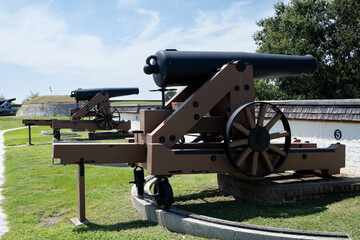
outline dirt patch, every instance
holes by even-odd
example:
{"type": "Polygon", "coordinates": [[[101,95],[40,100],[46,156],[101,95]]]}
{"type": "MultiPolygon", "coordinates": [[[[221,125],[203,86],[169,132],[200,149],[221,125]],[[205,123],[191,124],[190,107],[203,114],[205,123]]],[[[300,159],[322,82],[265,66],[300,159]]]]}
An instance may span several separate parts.
{"type": "Polygon", "coordinates": [[[46,227],[54,225],[63,219],[63,216],[61,215],[59,216],[52,216],[42,217],[41,220],[41,224],[46,227]]]}

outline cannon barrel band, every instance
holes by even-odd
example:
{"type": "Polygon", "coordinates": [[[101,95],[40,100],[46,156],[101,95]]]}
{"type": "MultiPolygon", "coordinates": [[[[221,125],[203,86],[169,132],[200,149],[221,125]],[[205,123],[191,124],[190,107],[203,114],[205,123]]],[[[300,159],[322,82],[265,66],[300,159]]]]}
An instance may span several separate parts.
{"type": "Polygon", "coordinates": [[[161,50],[152,55],[147,58],[143,71],[147,74],[152,74],[155,82],[160,87],[194,85],[200,85],[212,76],[225,64],[234,61],[240,60],[248,64],[253,65],[254,79],[284,77],[304,75],[311,75],[317,66],[317,59],[311,55],[301,56],[289,55],[267,54],[239,52],[219,52],[197,51],[179,51],[171,49],[169,50],[161,50]]]}

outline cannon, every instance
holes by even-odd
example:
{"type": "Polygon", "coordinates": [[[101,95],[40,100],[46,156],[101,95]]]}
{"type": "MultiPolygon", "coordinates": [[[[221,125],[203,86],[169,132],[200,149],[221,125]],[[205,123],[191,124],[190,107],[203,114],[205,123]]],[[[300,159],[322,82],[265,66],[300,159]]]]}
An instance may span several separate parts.
{"type": "Polygon", "coordinates": [[[16,98],[11,98],[13,99],[8,99],[0,100],[0,116],[14,116],[16,113],[16,109],[12,108],[11,103],[11,102],[16,100],[16,98]]]}
{"type": "Polygon", "coordinates": [[[268,54],[264,54],[239,52],[197,52],[169,50],[162,50],[153,55],[149,56],[146,60],[146,64],[143,71],[147,74],[152,74],[155,82],[159,87],[194,85],[198,85],[202,84],[218,71],[225,63],[229,63],[233,61],[240,61],[242,64],[253,65],[253,79],[285,77],[290,76],[305,75],[309,75],[315,70],[317,63],[316,59],[312,55],[302,56],[268,54]]]}
{"type": "Polygon", "coordinates": [[[85,89],[79,88],[79,89],[72,91],[70,97],[74,97],[77,102],[85,100],[88,101],[90,100],[94,97],[99,93],[105,94],[106,92],[109,96],[109,98],[116,97],[131,95],[140,93],[138,88],[101,88],[85,89]]]}
{"type": "Polygon", "coordinates": [[[81,222],[85,220],[84,173],[84,164],[126,163],[134,167],[134,182],[140,195],[144,193],[143,179],[144,169],[150,174],[157,177],[154,188],[154,197],[160,208],[169,208],[173,202],[173,192],[167,176],[178,174],[221,173],[232,174],[241,174],[245,176],[260,178],[275,172],[289,170],[310,170],[329,175],[339,173],[340,169],[345,166],[345,145],[335,143],[327,148],[317,148],[316,143],[292,141],[290,126],[286,117],[279,108],[267,102],[254,102],[254,79],[304,75],[309,75],[315,70],[317,62],[313,56],[294,56],[246,53],[208,52],[185,52],[165,49],[147,58],[144,72],[152,75],[156,84],[163,93],[170,86],[185,86],[160,109],[144,110],[140,111],[140,130],[134,131],[134,138],[127,139],[126,143],[79,144],[75,143],[53,143],[53,159],[57,159],[56,164],[78,164],[78,217],[81,222]]]}
{"type": "Polygon", "coordinates": [[[59,140],[60,138],[60,129],[64,129],[87,130],[91,132],[94,132],[98,130],[110,130],[114,129],[119,131],[124,137],[130,135],[124,133],[127,133],[131,127],[130,121],[121,120],[120,114],[118,110],[110,106],[109,98],[123,96],[140,93],[138,88],[107,88],[85,89],[80,88],[71,92],[71,97],[74,97],[78,105],[80,101],[85,101],[81,106],[74,109],[70,109],[70,116],[69,120],[48,119],[49,120],[37,119],[25,119],[22,121],[24,125],[29,126],[29,144],[31,144],[31,126],[36,125],[42,125],[49,126],[53,129],[55,138],[59,140]],[[87,120],[84,118],[90,118],[87,120]]]}

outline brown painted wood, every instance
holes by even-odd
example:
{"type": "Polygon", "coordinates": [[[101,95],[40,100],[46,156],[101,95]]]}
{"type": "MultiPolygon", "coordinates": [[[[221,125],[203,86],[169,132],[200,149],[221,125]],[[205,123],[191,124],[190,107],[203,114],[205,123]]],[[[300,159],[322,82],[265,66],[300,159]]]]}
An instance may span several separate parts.
{"type": "Polygon", "coordinates": [[[124,163],[133,164],[146,161],[146,145],[142,144],[126,143],[115,143],[111,144],[103,143],[53,143],[53,159],[60,159],[59,164],[78,164],[82,158],[85,164],[89,164],[118,163],[124,163]]]}

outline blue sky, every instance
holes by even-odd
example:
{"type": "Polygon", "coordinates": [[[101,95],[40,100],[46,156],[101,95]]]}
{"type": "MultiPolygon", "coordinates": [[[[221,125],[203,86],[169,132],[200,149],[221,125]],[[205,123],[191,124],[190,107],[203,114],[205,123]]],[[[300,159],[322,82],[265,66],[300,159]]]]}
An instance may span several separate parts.
{"type": "Polygon", "coordinates": [[[256,46],[251,36],[260,29],[256,26],[256,21],[274,14],[273,5],[277,0],[220,1],[206,0],[154,0],[150,1],[140,0],[76,0],[68,1],[52,0],[13,0],[15,1],[0,1],[0,94],[7,98],[17,98],[17,104],[32,92],[42,95],[69,95],[71,91],[80,88],[117,87],[139,87],[140,95],[127,97],[129,99],[159,99],[161,94],[148,91],[157,88],[150,76],[144,74],[142,70],[146,57],[161,49],[174,48],[180,50],[233,51],[256,52],[256,46]]]}

